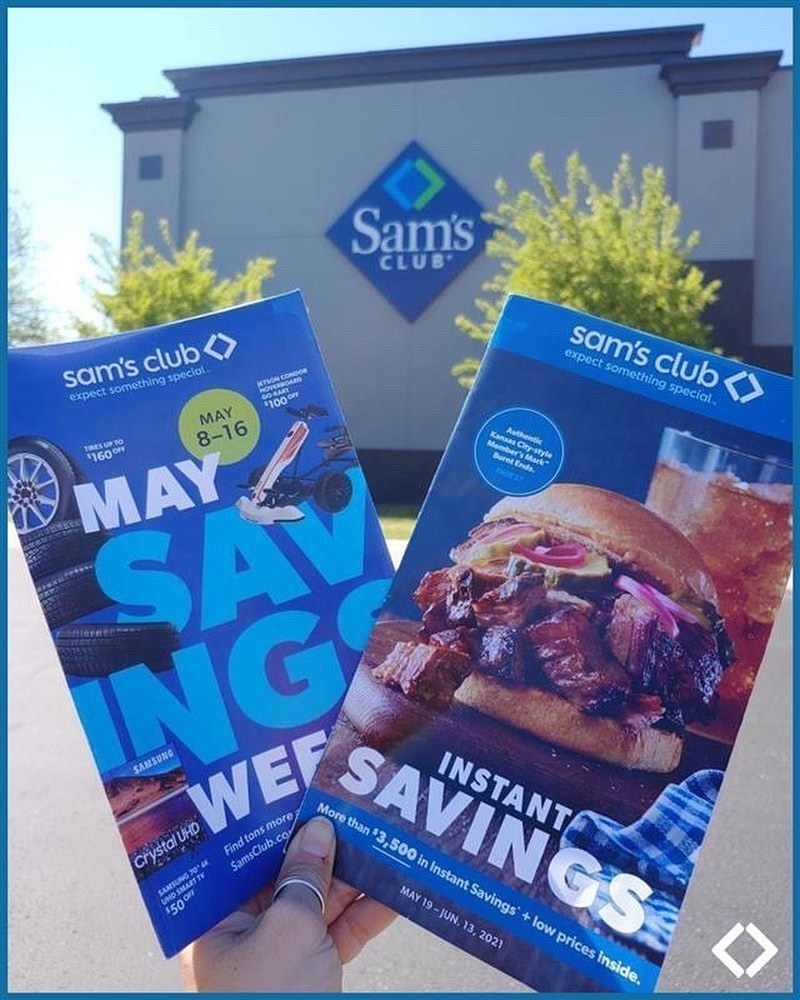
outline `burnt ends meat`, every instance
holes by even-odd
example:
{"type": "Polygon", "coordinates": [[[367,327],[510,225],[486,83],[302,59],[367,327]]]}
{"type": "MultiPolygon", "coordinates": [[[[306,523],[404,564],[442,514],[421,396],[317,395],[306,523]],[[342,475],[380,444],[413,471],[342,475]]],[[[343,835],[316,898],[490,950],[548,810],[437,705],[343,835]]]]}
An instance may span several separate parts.
{"type": "Polygon", "coordinates": [[[402,692],[411,700],[442,709],[448,707],[455,691],[471,670],[470,660],[465,654],[443,646],[412,643],[397,643],[387,658],[373,671],[373,675],[383,683],[402,692]]]}
{"type": "MultiPolygon", "coordinates": [[[[644,599],[616,588],[614,579],[631,571],[623,566],[608,566],[606,574],[587,583],[586,576],[539,566],[511,554],[505,565],[494,561],[480,569],[463,562],[425,574],[413,596],[423,615],[419,643],[398,643],[384,662],[372,671],[377,679],[402,691],[408,698],[439,708],[448,707],[458,686],[472,670],[487,674],[507,683],[542,687],[560,695],[585,714],[613,716],[623,722],[638,720],[680,733],[688,722],[710,720],[716,712],[716,690],[724,670],[734,659],[723,621],[710,603],[691,608],[693,613],[669,632],[657,610],[644,599]]],[[[473,536],[453,551],[453,558],[472,558],[474,544],[484,540],[473,536]]]]}
{"type": "Polygon", "coordinates": [[[632,680],[621,665],[604,650],[599,632],[587,616],[576,607],[567,606],[525,629],[525,634],[534,657],[544,677],[558,693],[586,713],[608,714],[622,703],[632,690],[632,680]]]}
{"type": "Polygon", "coordinates": [[[520,630],[504,625],[491,625],[482,632],[476,666],[480,671],[512,683],[524,683],[526,679],[526,662],[524,638],[520,630]]]}
{"type": "MultiPolygon", "coordinates": [[[[698,622],[678,622],[678,636],[670,636],[662,627],[656,611],[633,596],[623,593],[615,600],[605,635],[607,646],[629,674],[638,690],[659,695],[664,707],[664,724],[679,731],[686,722],[711,720],[716,710],[716,690],[724,670],[732,661],[732,648],[721,620],[716,614],[710,630],[698,622]]],[[[708,612],[710,605],[705,605],[703,611],[708,612]]]]}

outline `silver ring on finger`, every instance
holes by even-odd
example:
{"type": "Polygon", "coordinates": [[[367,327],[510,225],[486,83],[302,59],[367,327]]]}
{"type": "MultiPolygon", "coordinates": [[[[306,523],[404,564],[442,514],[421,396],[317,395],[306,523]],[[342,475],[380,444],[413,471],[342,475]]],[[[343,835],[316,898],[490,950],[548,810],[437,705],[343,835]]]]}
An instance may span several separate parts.
{"type": "Polygon", "coordinates": [[[273,895],[273,902],[277,899],[280,893],[287,887],[294,884],[303,886],[311,891],[319,902],[321,913],[324,914],[325,910],[325,899],[319,888],[310,881],[304,878],[297,876],[288,876],[280,881],[275,888],[273,895]]]}

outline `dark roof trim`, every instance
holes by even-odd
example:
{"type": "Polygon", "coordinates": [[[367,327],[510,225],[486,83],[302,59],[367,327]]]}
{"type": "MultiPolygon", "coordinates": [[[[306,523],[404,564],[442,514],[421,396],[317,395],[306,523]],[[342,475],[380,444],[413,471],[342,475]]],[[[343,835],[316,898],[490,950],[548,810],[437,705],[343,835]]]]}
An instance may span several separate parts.
{"type": "Polygon", "coordinates": [[[203,97],[452,78],[487,76],[654,63],[686,56],[702,31],[702,25],[684,26],[497,42],[408,49],[169,70],[163,73],[183,97],[203,97]]]}
{"type": "Polygon", "coordinates": [[[671,60],[663,65],[660,75],[667,83],[672,93],[677,96],[715,92],[761,89],[776,70],[782,55],[781,50],[759,53],[671,60]]]}
{"type": "Polygon", "coordinates": [[[154,98],[143,98],[139,101],[120,103],[107,103],[101,105],[102,109],[110,113],[116,125],[124,132],[171,130],[177,129],[186,130],[199,107],[193,99],[184,97],[168,98],[164,96],[154,98]]]}

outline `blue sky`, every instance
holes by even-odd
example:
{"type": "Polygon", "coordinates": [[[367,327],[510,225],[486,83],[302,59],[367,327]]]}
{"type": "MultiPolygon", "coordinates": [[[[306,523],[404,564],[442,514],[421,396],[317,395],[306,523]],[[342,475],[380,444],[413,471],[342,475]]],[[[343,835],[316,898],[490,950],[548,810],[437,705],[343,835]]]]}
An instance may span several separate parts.
{"type": "Polygon", "coordinates": [[[39,246],[38,292],[64,328],[70,313],[89,313],[81,282],[93,277],[91,233],[99,233],[117,243],[121,225],[122,136],[99,104],[175,94],[162,72],[166,69],[346,52],[571,34],[695,23],[706,25],[702,42],[693,53],[698,56],[782,49],[784,64],[793,64],[791,7],[675,7],[605,7],[293,8],[8,8],[8,182],[27,206],[35,240],[39,246]]]}

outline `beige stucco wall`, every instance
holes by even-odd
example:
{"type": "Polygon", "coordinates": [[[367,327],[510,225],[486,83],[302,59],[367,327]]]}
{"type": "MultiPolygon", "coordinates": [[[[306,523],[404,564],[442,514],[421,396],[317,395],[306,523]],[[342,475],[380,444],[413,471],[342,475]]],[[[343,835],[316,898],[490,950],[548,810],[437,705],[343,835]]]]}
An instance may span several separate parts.
{"type": "Polygon", "coordinates": [[[177,129],[133,132],[125,135],[123,166],[124,174],[122,223],[124,232],[134,210],[144,211],[146,224],[153,239],[157,235],[155,224],[160,217],[168,220],[173,238],[182,232],[181,205],[181,189],[183,177],[183,132],[177,129]],[[162,159],[162,178],[158,180],[139,180],[139,157],[160,155],[162,159]]]}
{"type": "Polygon", "coordinates": [[[756,226],[755,232],[754,315],[753,338],[756,345],[792,344],[793,288],[793,233],[792,98],[793,72],[787,69],[777,71],[759,95],[759,140],[757,162],[756,226]]]}
{"type": "Polygon", "coordinates": [[[484,258],[471,264],[414,323],[408,323],[324,236],[325,231],[411,139],[416,140],[487,208],[496,205],[494,182],[501,174],[514,186],[531,186],[527,163],[534,151],[543,150],[552,168],[560,172],[567,155],[576,148],[600,181],[608,182],[622,151],[630,152],[638,167],[649,161],[672,163],[674,100],[659,78],[655,66],[380,85],[202,99],[202,109],[185,135],[184,225],[199,228],[202,238],[214,246],[221,271],[237,270],[249,256],[264,254],[278,258],[277,278],[267,286],[272,292],[300,286],[304,292],[355,439],[361,448],[443,448],[463,401],[463,393],[450,374],[451,366],[477,346],[454,327],[455,314],[470,310],[483,282],[498,266],[484,258]]]}
{"type": "Polygon", "coordinates": [[[164,215],[181,237],[197,228],[204,243],[213,246],[220,274],[238,272],[249,258],[261,255],[277,258],[276,278],[266,285],[268,295],[298,287],[304,293],[356,443],[362,448],[440,449],[445,445],[465,396],[449,372],[455,362],[480,347],[455,329],[454,316],[473,310],[473,301],[499,265],[484,256],[473,262],[414,323],[408,323],[327,239],[324,232],[407,144],[415,139],[488,209],[498,204],[493,183],[501,174],[514,188],[533,186],[527,162],[540,149],[559,178],[567,155],[577,149],[597,180],[607,184],[622,152],[630,152],[636,170],[651,162],[665,166],[670,190],[682,205],[684,230],[700,228],[702,236],[698,260],[754,260],[754,339],[757,344],[791,343],[791,140],[784,132],[791,117],[791,71],[777,71],[764,89],[673,97],[655,65],[288,91],[198,99],[200,109],[185,132],[127,133],[125,145],[125,213],[142,206],[150,223],[164,215]],[[733,118],[734,146],[727,150],[702,150],[702,121],[733,118]],[[138,156],[154,153],[164,156],[164,179],[157,183],[136,181],[138,156]]]}

